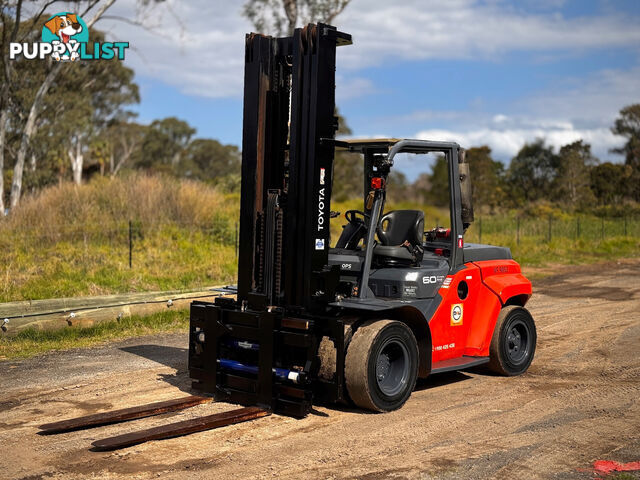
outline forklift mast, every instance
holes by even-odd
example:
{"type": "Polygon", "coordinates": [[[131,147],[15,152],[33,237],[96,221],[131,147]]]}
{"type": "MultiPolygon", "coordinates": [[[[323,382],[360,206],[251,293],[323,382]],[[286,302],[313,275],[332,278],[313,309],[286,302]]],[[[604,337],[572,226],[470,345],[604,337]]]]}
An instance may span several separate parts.
{"type": "Polygon", "coordinates": [[[351,44],[351,36],[338,31],[334,27],[320,23],[295,30],[292,37],[277,38],[256,34],[247,35],[246,42],[241,201],[237,300],[239,304],[257,310],[273,307],[285,307],[289,311],[311,311],[332,300],[339,278],[339,267],[328,267],[330,204],[334,154],[334,137],[338,126],[335,114],[335,84],[336,46],[351,44]]]}

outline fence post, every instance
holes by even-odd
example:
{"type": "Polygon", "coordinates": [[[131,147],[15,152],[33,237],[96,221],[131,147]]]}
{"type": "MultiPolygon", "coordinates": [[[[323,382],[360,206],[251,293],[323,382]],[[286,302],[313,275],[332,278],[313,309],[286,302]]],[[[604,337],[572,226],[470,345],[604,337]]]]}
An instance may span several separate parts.
{"type": "Polygon", "coordinates": [[[548,242],[550,242],[552,238],[552,218],[553,217],[549,216],[548,221],[548,242]]]}
{"type": "Polygon", "coordinates": [[[129,268],[132,268],[132,222],[130,219],[128,223],[129,229],[128,228],[129,237],[129,268]]]}
{"type": "Polygon", "coordinates": [[[624,236],[626,237],[628,235],[627,224],[627,218],[625,214],[624,219],[624,236]]]}
{"type": "Polygon", "coordinates": [[[516,217],[516,242],[518,246],[520,242],[520,216],[516,217]]]}
{"type": "Polygon", "coordinates": [[[238,223],[236,220],[235,225],[235,253],[236,259],[238,256],[238,223]]]}
{"type": "Polygon", "coordinates": [[[576,217],[576,239],[579,239],[580,237],[580,216],[576,217]]]}
{"type": "Polygon", "coordinates": [[[482,220],[480,216],[479,218],[479,242],[481,245],[482,241],[482,220]]]}
{"type": "Polygon", "coordinates": [[[601,240],[604,240],[604,217],[601,217],[601,240]]]}

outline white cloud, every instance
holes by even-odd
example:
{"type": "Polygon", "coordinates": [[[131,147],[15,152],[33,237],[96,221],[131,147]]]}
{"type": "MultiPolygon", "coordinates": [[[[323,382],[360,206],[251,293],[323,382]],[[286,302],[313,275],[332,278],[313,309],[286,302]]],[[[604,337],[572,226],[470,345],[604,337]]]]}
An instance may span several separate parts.
{"type": "Polygon", "coordinates": [[[497,158],[506,162],[515,155],[524,144],[540,138],[557,148],[580,139],[591,144],[594,154],[603,160],[621,160],[620,156],[611,154],[610,150],[624,143],[624,138],[613,135],[610,129],[619,112],[624,106],[640,101],[640,66],[625,70],[604,70],[588,76],[566,79],[505,106],[505,111],[493,114],[474,111],[420,111],[392,119],[406,123],[426,125],[416,133],[414,128],[402,136],[414,136],[425,139],[455,141],[466,147],[489,145],[497,158]]]}
{"type": "Polygon", "coordinates": [[[511,3],[497,2],[484,4],[474,0],[427,1],[421,0],[405,0],[401,2],[389,2],[385,0],[354,0],[337,21],[340,28],[352,34],[356,47],[345,48],[342,57],[351,68],[359,68],[401,60],[481,58],[495,60],[504,53],[523,50],[542,52],[550,50],[564,51],[611,47],[631,47],[637,50],[640,43],[640,29],[632,28],[632,19],[621,15],[594,16],[568,19],[554,12],[532,14],[515,9],[511,3]]]}
{"type": "Polygon", "coordinates": [[[416,134],[417,138],[423,139],[447,141],[454,141],[465,147],[486,145],[490,146],[495,157],[505,161],[512,158],[522,147],[526,143],[530,143],[539,138],[544,139],[546,143],[558,149],[562,146],[581,139],[594,146],[594,153],[600,156],[607,155],[608,150],[620,144],[620,138],[613,135],[609,129],[601,128],[585,130],[577,129],[568,124],[565,128],[508,128],[504,129],[480,128],[462,131],[430,129],[420,131],[416,134]]]}
{"type": "MultiPolygon", "coordinates": [[[[138,75],[153,78],[168,85],[176,86],[183,94],[214,98],[229,97],[238,97],[242,94],[244,59],[244,35],[252,29],[250,23],[240,15],[241,4],[219,0],[207,1],[189,1],[167,0],[145,11],[141,17],[149,29],[134,26],[122,21],[106,19],[97,24],[97,28],[107,31],[109,38],[129,41],[133,51],[128,52],[126,62],[138,75]]],[[[136,0],[118,0],[109,11],[109,15],[128,18],[136,17],[136,0]]]]}
{"type": "Polygon", "coordinates": [[[370,94],[379,92],[380,90],[374,86],[373,82],[369,78],[357,77],[347,77],[337,74],[336,77],[336,102],[339,104],[348,99],[369,95],[370,94]]]}
{"type": "MultiPolygon", "coordinates": [[[[482,58],[496,60],[504,53],[523,50],[543,52],[591,49],[605,47],[630,47],[638,49],[640,42],[640,29],[630,27],[630,18],[612,14],[607,16],[567,19],[552,12],[532,14],[517,10],[509,3],[495,2],[482,3],[472,0],[429,1],[415,0],[392,2],[385,0],[354,0],[335,22],[340,29],[353,34],[355,46],[338,49],[339,71],[393,63],[398,60],[451,59],[482,58]]],[[[166,1],[140,13],[136,0],[118,0],[108,13],[127,18],[142,16],[153,31],[132,26],[122,21],[103,20],[96,27],[109,30],[111,38],[129,41],[138,54],[130,50],[127,61],[139,75],[147,76],[178,87],[182,92],[205,97],[238,97],[242,94],[244,34],[252,30],[252,26],[240,13],[242,3],[217,0],[166,1]]],[[[366,93],[374,90],[370,80],[358,79],[366,93]]],[[[359,88],[355,80],[352,92],[357,92],[359,88]]],[[[345,87],[343,95],[348,97],[350,93],[345,87]]]]}
{"type": "Polygon", "coordinates": [[[640,65],[626,70],[603,70],[587,76],[569,78],[548,87],[541,91],[535,92],[514,104],[512,108],[517,111],[525,111],[538,117],[550,116],[568,119],[580,127],[611,126],[621,108],[631,103],[636,103],[640,101],[640,65]]]}

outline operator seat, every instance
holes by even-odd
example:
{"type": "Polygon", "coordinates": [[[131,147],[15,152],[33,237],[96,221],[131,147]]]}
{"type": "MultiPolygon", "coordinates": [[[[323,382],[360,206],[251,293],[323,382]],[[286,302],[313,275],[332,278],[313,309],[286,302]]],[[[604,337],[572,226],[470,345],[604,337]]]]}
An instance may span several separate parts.
{"type": "Polygon", "coordinates": [[[382,218],[376,234],[380,242],[373,248],[374,262],[378,265],[382,266],[403,265],[416,265],[420,263],[423,255],[422,242],[424,231],[424,212],[417,210],[397,210],[386,213],[382,218]]]}

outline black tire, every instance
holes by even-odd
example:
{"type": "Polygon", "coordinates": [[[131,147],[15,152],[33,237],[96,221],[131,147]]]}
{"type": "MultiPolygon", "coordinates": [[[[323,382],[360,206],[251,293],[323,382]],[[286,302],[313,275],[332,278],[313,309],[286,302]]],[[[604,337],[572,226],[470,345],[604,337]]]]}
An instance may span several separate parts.
{"type": "Polygon", "coordinates": [[[356,406],[366,409],[381,412],[391,411],[402,407],[409,397],[415,386],[418,366],[418,350],[416,340],[410,328],[398,321],[388,320],[374,320],[366,322],[355,331],[347,351],[345,362],[345,377],[348,394],[356,406]]]}
{"type": "Polygon", "coordinates": [[[519,306],[507,306],[502,309],[497,320],[490,347],[490,357],[489,368],[495,372],[507,376],[515,376],[524,373],[529,367],[534,357],[537,339],[537,334],[534,321],[528,310],[519,306]]]}

